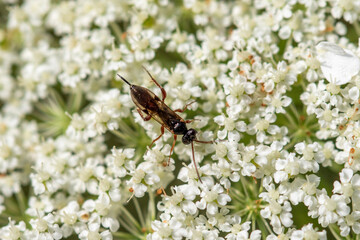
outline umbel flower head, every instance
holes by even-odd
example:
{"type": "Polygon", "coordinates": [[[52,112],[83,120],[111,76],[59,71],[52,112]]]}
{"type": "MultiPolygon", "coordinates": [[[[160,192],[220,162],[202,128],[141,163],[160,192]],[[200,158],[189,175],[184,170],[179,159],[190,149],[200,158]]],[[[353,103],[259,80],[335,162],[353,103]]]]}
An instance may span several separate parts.
{"type": "MultiPolygon", "coordinates": [[[[359,122],[360,54],[359,41],[360,1],[266,0],[249,1],[191,0],[94,1],[5,0],[0,3],[0,221],[0,239],[226,239],[230,240],[247,239],[355,239],[360,233],[360,126],[359,122]],[[132,84],[148,89],[161,99],[166,91],[165,104],[186,121],[186,129],[195,129],[197,141],[213,141],[210,145],[193,141],[194,146],[182,144],[179,139],[173,147],[173,134],[154,120],[156,116],[134,104],[129,87],[116,74],[123,76],[132,84]],[[146,68],[164,90],[155,85],[142,66],[146,68]]],[[[163,122],[166,128],[173,123],[163,122]]]]}

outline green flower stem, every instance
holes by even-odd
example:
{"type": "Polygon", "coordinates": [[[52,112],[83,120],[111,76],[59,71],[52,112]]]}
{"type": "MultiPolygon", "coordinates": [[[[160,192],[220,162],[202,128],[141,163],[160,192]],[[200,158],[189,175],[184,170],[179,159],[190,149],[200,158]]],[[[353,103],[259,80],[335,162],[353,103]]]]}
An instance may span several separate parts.
{"type": "Polygon", "coordinates": [[[136,235],[141,231],[141,227],[136,220],[128,210],[123,206],[121,206],[121,212],[126,216],[122,218],[120,218],[120,220],[126,229],[133,234],[136,235]],[[123,220],[123,219],[130,220],[127,222],[123,220]]]}
{"type": "Polygon", "coordinates": [[[295,115],[296,119],[300,120],[300,114],[299,116],[298,111],[295,107],[294,104],[290,104],[290,109],[294,115],[295,115]]]}
{"type": "Polygon", "coordinates": [[[155,219],[156,215],[156,208],[154,194],[152,191],[149,191],[149,208],[150,218],[151,220],[155,219]]]}
{"type": "Polygon", "coordinates": [[[260,217],[267,230],[269,233],[273,233],[271,228],[266,220],[267,219],[265,219],[262,217],[260,217]]]}
{"type": "MultiPolygon", "coordinates": [[[[112,232],[112,233],[114,237],[114,239],[134,239],[134,235],[129,233],[119,232],[119,231],[117,232],[112,232]]],[[[138,239],[145,239],[141,236],[137,236],[138,239]]]]}
{"type": "Polygon", "coordinates": [[[247,189],[244,183],[246,180],[241,174],[240,177],[241,175],[240,179],[241,177],[240,181],[242,185],[245,195],[246,199],[250,198],[249,197],[249,193],[248,195],[247,189]]]}
{"type": "Polygon", "coordinates": [[[113,22],[110,22],[110,26],[114,33],[117,40],[120,42],[122,37],[122,32],[120,28],[117,23],[113,22]]]}
{"type": "Polygon", "coordinates": [[[291,118],[289,114],[284,114],[284,115],[287,119],[289,121],[290,127],[296,129],[297,128],[297,124],[295,122],[292,117],[291,118]]]}
{"type": "Polygon", "coordinates": [[[337,226],[333,224],[330,224],[328,227],[330,230],[332,234],[335,239],[339,240],[343,239],[338,233],[339,230],[337,226]]]}
{"type": "Polygon", "coordinates": [[[355,31],[358,37],[360,34],[360,27],[358,21],[354,21],[353,24],[355,31]]]}
{"type": "Polygon", "coordinates": [[[143,215],[138,201],[137,198],[134,198],[133,200],[137,214],[139,217],[140,222],[141,226],[145,226],[145,223],[143,215]]]}
{"type": "Polygon", "coordinates": [[[128,138],[130,136],[126,133],[123,133],[117,130],[111,130],[111,133],[118,137],[122,139],[128,138]]]}
{"type": "Polygon", "coordinates": [[[252,220],[253,221],[251,222],[256,223],[256,216],[252,213],[254,212],[250,210],[248,215],[247,216],[246,220],[244,221],[250,221],[251,218],[252,220]]]}
{"type": "Polygon", "coordinates": [[[25,212],[27,208],[27,199],[26,199],[24,194],[23,191],[19,191],[15,196],[17,201],[20,212],[20,213],[25,221],[27,218],[27,214],[26,216],[25,212]]]}
{"type": "Polygon", "coordinates": [[[123,233],[123,235],[115,235],[123,238],[120,239],[134,239],[134,235],[138,239],[146,239],[147,234],[152,231],[151,226],[152,221],[155,219],[156,215],[155,196],[153,192],[149,191],[149,196],[148,207],[146,213],[141,206],[139,202],[135,197],[132,199],[135,207],[135,210],[139,220],[139,223],[134,217],[134,213],[127,210],[129,209],[122,205],[121,208],[121,216],[119,219],[120,224],[125,230],[131,234],[131,238],[128,237],[127,233],[123,233]]]}

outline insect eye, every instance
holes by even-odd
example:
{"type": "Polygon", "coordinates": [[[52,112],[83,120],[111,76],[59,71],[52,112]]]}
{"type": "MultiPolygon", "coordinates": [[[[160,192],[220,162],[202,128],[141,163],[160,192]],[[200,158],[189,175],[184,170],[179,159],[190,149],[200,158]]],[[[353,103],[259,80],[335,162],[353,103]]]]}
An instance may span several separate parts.
{"type": "Polygon", "coordinates": [[[189,144],[196,139],[196,134],[197,134],[196,130],[192,129],[190,129],[183,135],[182,140],[182,142],[187,145],[189,144]]]}

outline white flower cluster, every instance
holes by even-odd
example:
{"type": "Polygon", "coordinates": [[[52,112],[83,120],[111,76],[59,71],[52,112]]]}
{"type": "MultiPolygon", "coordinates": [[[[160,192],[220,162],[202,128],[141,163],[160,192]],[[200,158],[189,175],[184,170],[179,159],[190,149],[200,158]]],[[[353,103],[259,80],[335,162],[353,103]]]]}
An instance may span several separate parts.
{"type": "Polygon", "coordinates": [[[241,1],[199,0],[170,1],[166,0],[100,0],[59,1],[43,0],[4,0],[0,7],[0,32],[0,219],[9,223],[0,228],[0,239],[61,239],[71,237],[82,239],[245,239],[325,239],[332,234],[334,238],[360,235],[360,48],[357,38],[360,34],[360,0],[336,0],[245,0],[241,1]],[[118,72],[133,84],[144,86],[161,97],[161,93],[141,66],[146,67],[167,92],[166,104],[173,109],[181,109],[191,101],[195,100],[180,117],[193,120],[187,127],[198,130],[197,139],[204,141],[215,140],[213,144],[195,143],[195,158],[202,182],[198,177],[192,162],[193,154],[191,147],[178,143],[170,157],[172,134],[168,131],[149,149],[150,141],[160,135],[160,125],[153,120],[145,121],[139,116],[129,95],[130,88],[116,76],[118,72]]]}

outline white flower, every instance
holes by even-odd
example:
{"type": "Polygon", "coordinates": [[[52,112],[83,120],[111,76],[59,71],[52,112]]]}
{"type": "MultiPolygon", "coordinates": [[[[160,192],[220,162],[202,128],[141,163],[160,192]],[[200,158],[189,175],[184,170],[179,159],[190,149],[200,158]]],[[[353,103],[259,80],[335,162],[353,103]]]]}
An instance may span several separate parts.
{"type": "Polygon", "coordinates": [[[135,51],[134,52],[134,57],[136,61],[150,60],[154,58],[155,54],[154,48],[155,49],[159,48],[161,43],[163,42],[163,38],[160,36],[156,36],[154,30],[150,29],[148,30],[144,30],[130,38],[129,37],[129,42],[131,46],[131,50],[135,51]]]}
{"type": "Polygon", "coordinates": [[[104,53],[106,60],[106,61],[103,68],[105,73],[107,73],[113,71],[117,71],[121,69],[125,69],[128,65],[129,64],[133,62],[133,60],[134,56],[132,55],[130,51],[124,44],[120,44],[120,46],[118,47],[113,46],[111,50],[106,49],[104,53]]]}
{"type": "Polygon", "coordinates": [[[284,107],[285,107],[289,106],[292,101],[291,98],[290,98],[286,96],[281,96],[280,93],[276,93],[276,94],[270,96],[270,95],[264,99],[266,104],[270,105],[266,108],[266,112],[269,112],[274,113],[272,112],[281,113],[285,113],[285,111],[284,107]]]}
{"type": "Polygon", "coordinates": [[[293,222],[291,218],[292,218],[292,214],[290,213],[291,209],[291,204],[287,201],[285,201],[283,205],[279,204],[277,201],[271,200],[270,199],[269,203],[270,204],[260,211],[261,216],[265,218],[271,219],[270,223],[273,227],[276,233],[280,233],[283,225],[287,227],[291,226],[293,222]]]}
{"type": "Polygon", "coordinates": [[[24,232],[26,228],[25,222],[21,221],[17,224],[16,225],[14,220],[13,222],[9,217],[9,224],[5,226],[0,229],[0,234],[1,238],[6,239],[20,239],[24,234],[24,232]]]}
{"type": "Polygon", "coordinates": [[[344,49],[337,45],[329,42],[320,42],[316,47],[318,56],[317,57],[320,62],[320,66],[324,76],[328,82],[333,83],[337,85],[342,85],[350,82],[352,77],[358,74],[360,70],[360,58],[350,51],[351,50],[344,49]]]}
{"type": "Polygon", "coordinates": [[[326,233],[324,229],[322,232],[318,232],[313,228],[312,224],[307,224],[299,230],[296,230],[292,232],[291,237],[292,240],[298,240],[309,239],[313,239],[326,240],[326,233]]]}
{"type": "Polygon", "coordinates": [[[126,159],[130,159],[134,157],[135,153],[135,149],[116,149],[115,147],[111,150],[112,154],[113,155],[108,156],[106,159],[108,163],[109,167],[111,167],[113,172],[116,177],[123,177],[125,176],[127,172],[124,166],[125,164],[126,159]]]}
{"type": "Polygon", "coordinates": [[[155,220],[152,224],[152,228],[155,232],[152,237],[151,239],[165,239],[170,237],[172,232],[172,230],[169,225],[170,223],[170,215],[168,214],[162,214],[160,217],[162,221],[155,220]]]}
{"type": "Polygon", "coordinates": [[[61,230],[58,225],[59,224],[55,224],[55,220],[53,215],[51,214],[46,214],[48,215],[42,217],[38,216],[38,218],[34,219],[30,219],[30,224],[32,225],[33,229],[33,233],[37,235],[37,237],[41,239],[42,238],[46,239],[47,238],[59,239],[63,238],[61,230]]]}
{"type": "Polygon", "coordinates": [[[340,234],[345,237],[348,236],[351,230],[356,234],[359,234],[360,232],[360,213],[359,211],[355,211],[351,213],[351,214],[344,217],[339,220],[338,223],[340,227],[341,231],[340,234]]]}
{"type": "Polygon", "coordinates": [[[323,160],[319,154],[316,152],[320,152],[321,146],[317,143],[309,144],[307,145],[303,142],[302,142],[295,145],[295,150],[297,153],[302,155],[300,159],[301,164],[299,165],[299,169],[300,173],[304,173],[310,171],[317,172],[319,168],[319,163],[323,160]]]}
{"type": "Polygon", "coordinates": [[[353,180],[355,184],[358,180],[356,180],[360,177],[357,175],[354,176],[354,179],[352,179],[353,177],[353,170],[348,168],[344,168],[340,174],[340,178],[341,184],[339,181],[335,181],[334,183],[334,187],[333,192],[338,194],[342,194],[344,196],[348,198],[350,198],[353,196],[355,188],[354,188],[351,183],[353,180]]]}
{"type": "Polygon", "coordinates": [[[231,218],[228,220],[232,226],[230,231],[231,231],[227,236],[226,234],[226,239],[233,240],[237,239],[244,240],[250,239],[251,240],[260,240],[261,238],[261,231],[257,230],[253,231],[249,235],[250,227],[250,222],[245,222],[241,224],[241,218],[236,215],[228,217],[231,218]]]}
{"type": "Polygon", "coordinates": [[[238,133],[235,129],[242,129],[244,123],[242,122],[237,122],[231,117],[225,117],[224,115],[220,115],[216,117],[215,116],[214,120],[218,125],[223,126],[224,126],[224,129],[219,131],[218,130],[218,135],[219,139],[225,139],[228,134],[229,141],[238,141],[240,137],[238,133]]]}
{"type": "Polygon", "coordinates": [[[339,220],[340,216],[345,216],[349,214],[350,210],[350,209],[347,205],[343,196],[337,195],[332,195],[331,198],[327,196],[326,192],[323,191],[317,196],[319,205],[317,210],[319,215],[318,220],[320,224],[324,227],[328,226],[329,224],[334,223],[339,220]]]}
{"type": "Polygon", "coordinates": [[[200,197],[201,195],[202,199],[196,203],[197,207],[200,209],[204,209],[206,208],[207,213],[211,215],[215,215],[218,211],[218,207],[220,206],[224,206],[225,204],[231,200],[229,196],[228,195],[223,193],[223,189],[219,184],[215,184],[209,189],[207,189],[201,192],[200,197]]]}
{"type": "MultiPolygon", "coordinates": [[[[360,12],[360,0],[298,0],[212,1],[190,0],[179,1],[159,0],[118,1],[110,0],[97,1],[3,0],[0,5],[4,8],[0,33],[0,212],[7,215],[14,206],[5,199],[25,195],[29,202],[17,201],[28,217],[29,227],[19,218],[18,224],[12,221],[0,228],[0,239],[58,239],[72,237],[82,239],[110,239],[123,236],[135,236],[140,239],[226,239],[235,240],[262,239],[325,239],[327,234],[337,233],[343,236],[360,234],[360,123],[359,119],[360,99],[360,44],[353,44],[360,12]],[[132,83],[149,89],[161,98],[160,90],[142,69],[143,64],[167,91],[165,102],[172,110],[180,109],[187,103],[195,101],[186,113],[177,113],[185,120],[195,119],[186,126],[198,130],[197,139],[207,141],[219,138],[212,144],[195,144],[195,160],[202,178],[200,182],[195,171],[191,146],[177,143],[172,156],[168,156],[173,138],[172,129],[168,129],[150,150],[145,147],[160,134],[160,125],[155,120],[143,121],[129,95],[130,88],[115,75],[118,70],[132,83]],[[296,228],[292,225],[304,214],[323,226],[320,232],[310,224],[296,228]],[[48,101],[50,91],[62,96],[58,108],[48,101]],[[303,204],[306,208],[298,215],[294,215],[293,206],[303,204]],[[261,217],[248,220],[239,216],[254,216],[260,212],[261,217]],[[47,130],[61,124],[56,132],[47,130]],[[332,173],[339,176],[326,176],[332,173]],[[269,223],[260,222],[262,218],[269,223]]],[[[157,107],[162,106],[146,99],[149,115],[158,112],[160,117],[175,116],[166,110],[163,116],[157,107]]],[[[165,125],[171,128],[171,119],[165,125]]]]}

